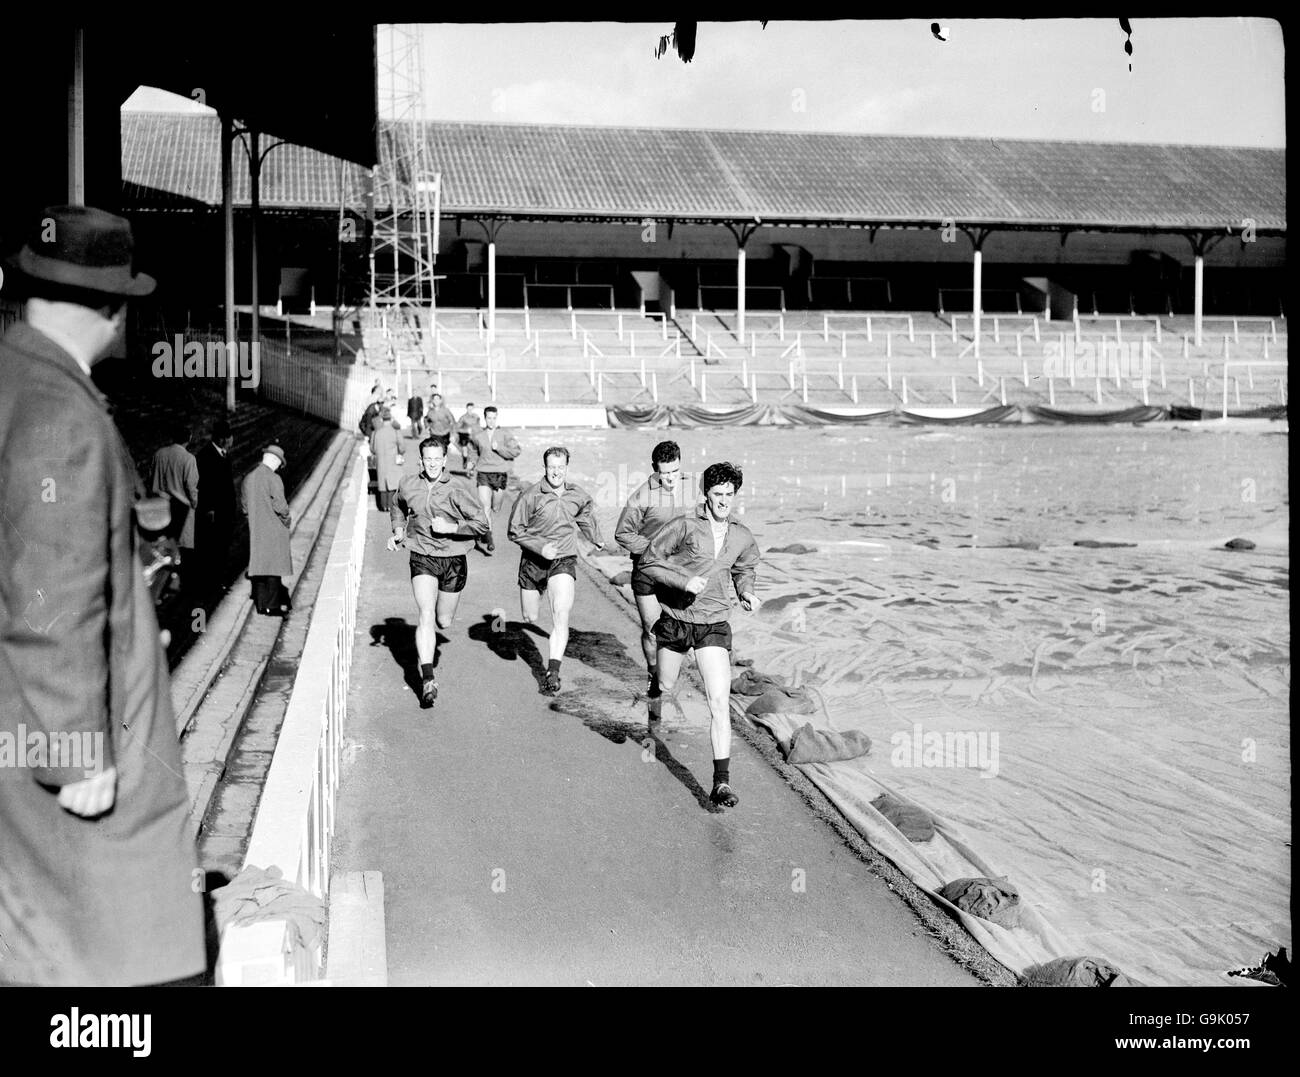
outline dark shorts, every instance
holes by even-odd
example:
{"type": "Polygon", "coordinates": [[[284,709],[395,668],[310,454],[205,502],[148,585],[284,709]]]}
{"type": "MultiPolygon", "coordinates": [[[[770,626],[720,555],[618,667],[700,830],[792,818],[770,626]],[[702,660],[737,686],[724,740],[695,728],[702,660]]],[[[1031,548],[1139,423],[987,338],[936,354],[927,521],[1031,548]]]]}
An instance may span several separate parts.
{"type": "Polygon", "coordinates": [[[720,647],[730,651],[732,644],[732,631],[728,622],[699,624],[678,620],[664,613],[656,623],[653,630],[655,638],[663,648],[684,654],[689,650],[709,647],[720,647]]]}
{"type": "Polygon", "coordinates": [[[656,594],[656,583],[643,573],[634,560],[631,576],[631,586],[634,596],[644,597],[656,594]]]}
{"type": "Polygon", "coordinates": [[[576,556],[561,557],[553,561],[547,561],[526,550],[522,552],[518,575],[518,586],[523,590],[546,591],[549,577],[560,574],[568,575],[576,580],[576,556]]]}
{"type": "Polygon", "coordinates": [[[504,491],[507,486],[507,474],[503,472],[486,472],[479,470],[476,474],[476,482],[478,486],[486,486],[495,491],[504,491]]]}
{"type": "Polygon", "coordinates": [[[426,555],[412,552],[410,558],[410,572],[412,579],[421,575],[433,576],[438,582],[440,591],[446,593],[458,593],[464,589],[467,579],[467,567],[465,555],[447,556],[426,555]]]}
{"type": "Polygon", "coordinates": [[[467,432],[457,432],[457,440],[458,446],[462,451],[468,448],[471,442],[471,435],[467,432]]]}

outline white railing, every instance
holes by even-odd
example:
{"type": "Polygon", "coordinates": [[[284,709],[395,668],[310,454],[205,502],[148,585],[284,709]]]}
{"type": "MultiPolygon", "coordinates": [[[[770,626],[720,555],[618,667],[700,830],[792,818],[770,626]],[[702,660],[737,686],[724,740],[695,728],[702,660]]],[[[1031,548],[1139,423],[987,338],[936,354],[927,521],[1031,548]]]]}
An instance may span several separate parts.
{"type": "Polygon", "coordinates": [[[341,430],[355,429],[370,399],[370,390],[377,378],[374,371],[356,367],[332,368],[319,361],[301,361],[291,358],[285,344],[265,336],[261,342],[258,392],[264,399],[288,406],[337,424],[341,430]]]}
{"type": "MultiPolygon", "coordinates": [[[[1234,367],[1245,371],[1249,388],[1254,390],[1254,369],[1260,367],[1281,368],[1285,371],[1288,366],[1287,362],[1224,362],[1222,374],[1222,398],[1221,419],[1228,419],[1229,393],[1229,377],[1233,383],[1236,407],[1241,408],[1240,385],[1240,378],[1229,373],[1234,367]]],[[[1278,380],[1279,403],[1286,404],[1288,381],[1285,373],[1278,380]]]]}
{"type": "MultiPolygon", "coordinates": [[[[313,605],[309,629],[244,860],[244,866],[280,867],[284,878],[327,900],[342,736],[345,722],[358,594],[363,566],[368,500],[368,473],[364,459],[356,458],[347,477],[342,510],[319,591],[313,605]]],[[[304,950],[293,945],[286,921],[271,919],[256,924],[227,926],[222,936],[216,982],[222,986],[285,985],[320,979],[321,949],[304,950]]]]}

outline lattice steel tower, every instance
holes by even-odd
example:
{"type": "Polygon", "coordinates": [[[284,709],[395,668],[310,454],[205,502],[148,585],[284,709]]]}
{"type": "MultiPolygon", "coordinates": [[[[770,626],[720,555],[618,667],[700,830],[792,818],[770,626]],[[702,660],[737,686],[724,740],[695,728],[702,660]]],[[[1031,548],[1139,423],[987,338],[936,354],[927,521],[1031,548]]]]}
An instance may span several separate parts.
{"type": "Polygon", "coordinates": [[[393,360],[398,362],[431,357],[436,306],[434,280],[440,210],[440,177],[434,168],[427,140],[423,103],[421,29],[415,25],[381,25],[377,34],[377,56],[379,115],[379,164],[373,176],[374,214],[370,252],[369,307],[384,322],[393,360]]]}

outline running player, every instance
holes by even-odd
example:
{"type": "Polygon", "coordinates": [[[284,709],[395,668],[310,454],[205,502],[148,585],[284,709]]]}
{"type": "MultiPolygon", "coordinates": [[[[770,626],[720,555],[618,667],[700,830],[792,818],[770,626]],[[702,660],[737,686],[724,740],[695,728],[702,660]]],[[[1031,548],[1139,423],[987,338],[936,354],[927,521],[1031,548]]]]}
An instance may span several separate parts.
{"type": "Polygon", "coordinates": [[[522,547],[518,578],[522,616],[527,623],[536,624],[540,615],[541,591],[547,591],[552,621],[549,643],[549,663],[542,689],[546,694],[555,694],[561,689],[560,670],[569,637],[569,616],[573,604],[576,581],[576,557],[581,551],[583,537],[595,550],[602,545],[591,496],[576,484],[566,481],[570,455],[565,447],[550,447],[544,452],[544,478],[522,491],[513,507],[507,536],[522,547]]]}
{"type": "Polygon", "coordinates": [[[475,469],[478,494],[489,523],[488,535],[476,545],[483,554],[491,556],[495,549],[492,526],[495,514],[499,512],[505,495],[512,461],[523,451],[512,433],[497,425],[497,407],[490,405],[483,410],[485,428],[470,431],[470,439],[476,453],[472,463],[475,469]]]}
{"type": "Polygon", "coordinates": [[[473,402],[469,402],[457,423],[455,430],[457,437],[457,445],[462,461],[462,469],[468,473],[472,472],[471,447],[472,435],[481,429],[482,422],[473,402]]]}
{"type": "Polygon", "coordinates": [[[655,626],[658,680],[662,691],[673,692],[687,650],[694,650],[710,709],[714,772],[711,802],[722,807],[734,807],[739,801],[730,786],[729,764],[731,735],[729,701],[731,676],[730,657],[732,634],[728,619],[734,603],[732,588],[746,611],[756,611],[761,604],[754,591],[759,552],[749,528],[730,518],[734,498],[744,479],[740,468],[726,461],[708,466],[700,484],[706,500],[693,513],[671,519],[653,536],[640,561],[641,572],[659,585],[662,614],[655,626]]]}
{"type": "Polygon", "coordinates": [[[418,610],[416,643],[421,679],[421,706],[432,707],[438,690],[434,669],[437,662],[437,628],[450,628],[467,579],[466,552],[474,540],[489,531],[488,520],[467,481],[453,477],[446,465],[446,447],[439,437],[429,436],[420,443],[421,471],[416,474],[403,476],[389,510],[393,533],[386,546],[391,552],[404,542],[410,551],[411,584],[418,610]]]}
{"type": "Polygon", "coordinates": [[[664,441],[656,445],[652,453],[653,474],[632,493],[617,522],[615,539],[633,558],[631,585],[641,624],[641,643],[648,670],[647,696],[653,700],[661,695],[656,672],[658,644],[654,634],[654,626],[662,613],[653,582],[640,569],[640,560],[652,536],[667,521],[688,511],[691,506],[681,478],[680,448],[674,441],[664,441]]]}

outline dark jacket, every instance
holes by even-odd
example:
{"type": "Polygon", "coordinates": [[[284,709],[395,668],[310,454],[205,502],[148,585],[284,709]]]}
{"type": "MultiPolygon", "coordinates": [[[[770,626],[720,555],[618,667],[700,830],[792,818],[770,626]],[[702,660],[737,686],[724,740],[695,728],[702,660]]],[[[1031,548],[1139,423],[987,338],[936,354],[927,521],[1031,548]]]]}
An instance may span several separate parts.
{"type": "Polygon", "coordinates": [[[450,435],[455,424],[455,418],[444,403],[436,407],[430,407],[425,420],[430,435],[450,435]]]}
{"type": "Polygon", "coordinates": [[[195,547],[195,518],[200,496],[200,476],[197,460],[184,445],[173,443],[157,450],[153,456],[148,487],[151,494],[169,498],[172,518],[168,533],[182,547],[191,548],[195,547]]]}
{"type": "Polygon", "coordinates": [[[404,476],[390,505],[390,518],[394,531],[405,527],[405,547],[413,553],[445,557],[465,554],[477,539],[491,534],[489,522],[475,490],[465,479],[454,477],[445,467],[437,481],[430,481],[421,473],[404,476]],[[452,534],[434,533],[430,527],[434,514],[461,525],[459,532],[452,534]]]}
{"type": "Polygon", "coordinates": [[[711,523],[706,505],[700,504],[692,514],[675,518],[664,524],[651,540],[640,560],[640,571],[663,588],[658,593],[663,612],[681,621],[704,624],[726,621],[735,603],[735,596],[754,591],[760,554],[752,534],[746,526],[730,519],[721,552],[715,557],[711,523]],[[705,576],[710,582],[700,594],[692,595],[684,589],[690,577],[705,576]]]}
{"type": "Polygon", "coordinates": [[[373,421],[379,414],[382,408],[381,402],[376,401],[371,401],[363,412],[358,424],[358,427],[363,436],[368,438],[373,431],[373,421]]]}
{"type": "Polygon", "coordinates": [[[562,490],[555,490],[543,478],[521,492],[511,513],[508,530],[509,539],[540,558],[545,545],[554,541],[558,548],[557,559],[579,553],[577,538],[580,533],[597,546],[603,544],[594,514],[594,504],[590,495],[576,484],[566,481],[562,490]]]}
{"type": "Polygon", "coordinates": [[[522,450],[518,442],[512,434],[502,427],[498,426],[490,430],[486,427],[469,431],[472,444],[476,452],[476,467],[479,472],[509,472],[511,468],[511,461],[519,456],[522,450]]]}
{"type": "Polygon", "coordinates": [[[660,527],[671,519],[692,511],[692,501],[680,476],[674,493],[670,494],[664,489],[657,473],[652,475],[632,493],[617,522],[615,537],[617,543],[631,554],[636,562],[660,527]]]}
{"type": "Polygon", "coordinates": [[[241,487],[241,507],[248,517],[249,529],[250,558],[247,576],[286,576],[292,573],[290,534],[291,519],[282,481],[278,473],[261,463],[245,477],[241,487]]]}
{"type": "Polygon", "coordinates": [[[132,506],[144,487],[109,414],[106,401],[70,355],[26,324],[18,323],[0,340],[0,729],[11,744],[19,733],[84,734],[102,746],[100,766],[116,765],[118,776],[114,807],[95,821],[62,810],[51,787],[85,779],[84,769],[0,766],[0,981],[72,985],[130,985],[194,976],[205,966],[201,896],[193,886],[197,864],[166,662],[139,558],[132,506]]]}
{"type": "Polygon", "coordinates": [[[211,440],[197,454],[201,499],[196,526],[196,543],[201,548],[212,542],[227,543],[236,523],[237,505],[232,468],[228,454],[223,456],[211,440]]]}
{"type": "Polygon", "coordinates": [[[413,396],[408,399],[407,406],[407,414],[411,421],[413,428],[418,429],[419,424],[424,412],[424,405],[421,397],[417,396],[413,396]]]}

